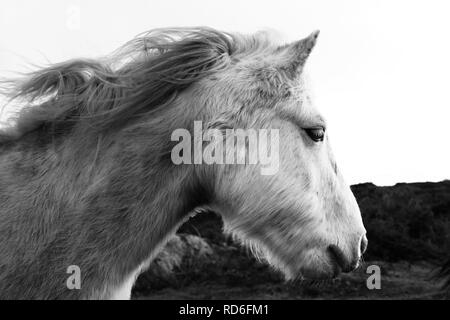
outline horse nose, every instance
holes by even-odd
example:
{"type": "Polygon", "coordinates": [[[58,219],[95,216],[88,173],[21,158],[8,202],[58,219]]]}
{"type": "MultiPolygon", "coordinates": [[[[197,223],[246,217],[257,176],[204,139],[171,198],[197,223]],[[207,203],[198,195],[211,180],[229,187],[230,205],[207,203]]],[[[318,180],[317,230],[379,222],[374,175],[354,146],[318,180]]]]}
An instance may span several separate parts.
{"type": "Polygon", "coordinates": [[[353,248],[357,249],[359,248],[360,252],[357,252],[357,250],[353,250],[353,254],[347,256],[342,249],[335,245],[331,245],[328,247],[328,251],[333,259],[339,266],[342,272],[347,273],[355,270],[359,266],[360,262],[362,256],[366,250],[368,245],[368,241],[365,234],[359,238],[359,242],[354,243],[355,247],[353,248]]]}
{"type": "Polygon", "coordinates": [[[367,249],[368,245],[368,240],[365,234],[361,237],[360,242],[360,255],[363,255],[367,249]]]}

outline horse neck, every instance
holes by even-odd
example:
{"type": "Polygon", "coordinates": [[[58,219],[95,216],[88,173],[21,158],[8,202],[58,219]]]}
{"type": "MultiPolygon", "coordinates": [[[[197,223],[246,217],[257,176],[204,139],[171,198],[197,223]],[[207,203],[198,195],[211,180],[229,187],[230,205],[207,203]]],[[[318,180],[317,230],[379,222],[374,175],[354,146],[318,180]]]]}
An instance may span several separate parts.
{"type": "Polygon", "coordinates": [[[195,173],[195,169],[192,165],[180,166],[174,166],[170,157],[170,135],[173,130],[172,125],[158,126],[151,124],[133,126],[110,136],[94,136],[91,151],[87,153],[84,158],[75,162],[74,166],[78,168],[79,175],[88,174],[86,194],[80,198],[92,198],[97,200],[89,205],[95,207],[95,211],[111,216],[117,215],[116,225],[111,225],[112,232],[128,228],[123,234],[115,234],[122,239],[117,240],[118,244],[127,242],[133,245],[123,252],[128,256],[131,251],[135,253],[136,263],[153,254],[156,248],[161,246],[170,234],[174,233],[191,211],[208,203],[207,193],[195,173]]]}
{"type": "MultiPolygon", "coordinates": [[[[123,261],[127,261],[127,266],[123,268],[123,273],[128,273],[144,261],[150,261],[167,240],[189,216],[195,209],[208,205],[211,199],[210,191],[204,187],[204,183],[198,175],[193,165],[174,166],[170,156],[172,143],[170,139],[172,131],[183,125],[173,112],[166,113],[125,129],[111,137],[103,137],[105,148],[97,150],[96,168],[93,172],[89,188],[92,190],[88,196],[96,200],[92,204],[100,213],[106,216],[115,218],[110,220],[112,236],[116,243],[111,245],[122,247],[123,251],[116,256],[123,254],[123,261]],[[122,246],[128,242],[129,247],[122,246]]],[[[187,117],[185,111],[183,117],[187,117]]]]}
{"type": "MultiPolygon", "coordinates": [[[[0,166],[14,167],[14,171],[2,170],[0,180],[9,181],[9,185],[0,183],[0,198],[8,202],[0,210],[3,216],[10,216],[22,223],[24,234],[36,229],[40,229],[30,235],[37,237],[31,241],[37,252],[50,243],[61,243],[65,247],[53,252],[61,256],[55,257],[54,261],[70,261],[79,265],[82,270],[103,270],[102,274],[91,279],[105,279],[104,274],[110,275],[107,283],[118,283],[144,262],[152,258],[165,241],[194,209],[208,203],[208,193],[196,177],[194,165],[173,166],[170,156],[170,134],[174,128],[169,119],[158,125],[136,125],[118,132],[100,135],[76,127],[72,134],[65,137],[55,137],[54,145],[38,131],[31,132],[3,150],[0,160],[0,166]],[[41,220],[30,220],[27,213],[33,207],[33,215],[41,220]],[[27,193],[26,199],[20,196],[27,193]]],[[[31,257],[36,265],[47,264],[50,269],[60,270],[60,265],[51,266],[47,261],[37,261],[38,257],[31,257]]],[[[103,288],[105,283],[85,283],[84,288],[103,288]]],[[[27,243],[23,250],[31,253],[27,243]]],[[[10,238],[13,243],[21,240],[10,238]]]]}

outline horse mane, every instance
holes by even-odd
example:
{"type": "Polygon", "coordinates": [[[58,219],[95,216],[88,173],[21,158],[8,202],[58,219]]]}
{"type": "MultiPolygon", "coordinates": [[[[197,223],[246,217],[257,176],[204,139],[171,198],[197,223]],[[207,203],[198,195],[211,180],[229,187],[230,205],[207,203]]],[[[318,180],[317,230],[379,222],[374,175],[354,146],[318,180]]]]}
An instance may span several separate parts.
{"type": "Polygon", "coordinates": [[[20,101],[25,107],[17,112],[15,133],[5,131],[0,133],[0,141],[19,137],[24,133],[32,130],[43,124],[50,124],[65,127],[73,126],[74,121],[88,120],[94,129],[109,129],[122,124],[134,117],[156,110],[170,102],[185,88],[216,71],[223,69],[229,64],[231,54],[239,49],[237,37],[214,29],[202,28],[177,28],[152,30],[138,36],[108,56],[99,60],[87,59],[78,59],[52,65],[27,75],[24,79],[3,81],[3,94],[11,101],[20,101]]]}

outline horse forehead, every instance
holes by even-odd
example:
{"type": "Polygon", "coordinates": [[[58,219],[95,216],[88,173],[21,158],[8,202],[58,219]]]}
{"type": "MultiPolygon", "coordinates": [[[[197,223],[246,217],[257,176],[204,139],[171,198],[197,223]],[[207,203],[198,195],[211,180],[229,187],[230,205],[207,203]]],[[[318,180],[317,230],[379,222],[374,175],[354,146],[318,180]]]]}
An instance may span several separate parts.
{"type": "Polygon", "coordinates": [[[310,89],[310,86],[308,80],[308,76],[300,75],[299,78],[294,81],[288,83],[290,94],[290,98],[288,103],[282,103],[281,106],[283,109],[287,109],[291,112],[301,115],[316,118],[323,121],[323,117],[322,116],[316,107],[314,101],[314,97],[310,89]]]}
{"type": "MultiPolygon", "coordinates": [[[[309,76],[306,72],[301,72],[296,79],[289,79],[276,65],[266,64],[267,60],[259,65],[245,61],[225,70],[212,81],[208,78],[208,92],[218,90],[222,93],[230,94],[237,98],[240,102],[244,101],[250,104],[259,104],[264,105],[260,99],[267,99],[271,100],[271,105],[276,105],[285,110],[299,117],[315,119],[316,118],[322,118],[314,103],[310,85],[309,76]],[[285,101],[286,93],[289,93],[290,98],[285,101]]],[[[257,57],[251,57],[257,61],[257,57]]]]}

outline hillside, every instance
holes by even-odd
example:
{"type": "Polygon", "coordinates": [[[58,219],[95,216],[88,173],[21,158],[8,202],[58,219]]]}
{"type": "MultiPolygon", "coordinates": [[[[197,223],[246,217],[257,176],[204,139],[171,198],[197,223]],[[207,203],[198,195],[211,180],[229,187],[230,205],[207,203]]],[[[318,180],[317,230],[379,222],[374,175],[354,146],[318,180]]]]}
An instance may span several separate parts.
{"type": "Polygon", "coordinates": [[[378,187],[372,184],[362,184],[351,186],[360,207],[370,241],[370,245],[366,255],[366,259],[380,259],[388,261],[395,261],[404,260],[412,262],[421,260],[436,261],[442,261],[442,257],[450,254],[450,181],[446,180],[438,183],[400,183],[391,187],[378,187]]]}

